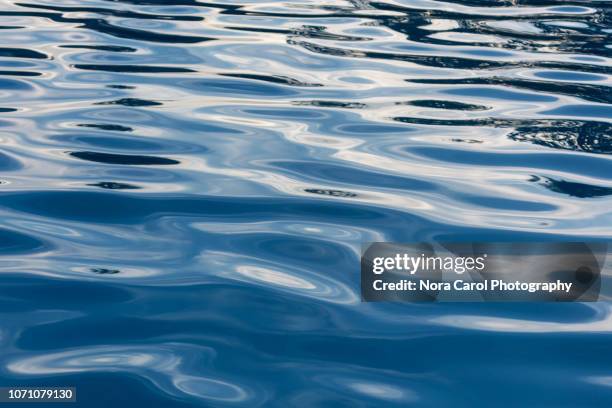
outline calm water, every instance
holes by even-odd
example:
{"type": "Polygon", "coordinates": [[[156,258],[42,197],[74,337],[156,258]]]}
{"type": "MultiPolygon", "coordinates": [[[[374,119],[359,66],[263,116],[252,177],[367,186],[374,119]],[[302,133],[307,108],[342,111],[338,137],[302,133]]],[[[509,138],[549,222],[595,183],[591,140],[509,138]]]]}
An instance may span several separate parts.
{"type": "Polygon", "coordinates": [[[362,304],[359,299],[359,250],[365,241],[609,239],[612,235],[612,47],[612,5],[606,1],[503,0],[257,1],[67,0],[0,1],[0,385],[76,385],[79,402],[71,407],[312,406],[376,407],[385,406],[453,407],[494,406],[610,406],[612,402],[612,310],[609,304],[362,304]]]}

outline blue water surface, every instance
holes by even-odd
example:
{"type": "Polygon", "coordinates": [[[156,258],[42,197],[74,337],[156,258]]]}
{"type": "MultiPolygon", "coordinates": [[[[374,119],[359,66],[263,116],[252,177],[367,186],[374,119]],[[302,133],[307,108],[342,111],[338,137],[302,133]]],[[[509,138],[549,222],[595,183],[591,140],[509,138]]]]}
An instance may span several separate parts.
{"type": "Polygon", "coordinates": [[[221,0],[4,0],[0,6],[0,386],[76,386],[78,407],[612,407],[612,310],[606,292],[598,303],[542,304],[463,303],[447,304],[360,303],[358,258],[363,241],[443,241],[606,240],[612,237],[612,5],[609,1],[564,0],[221,0]]]}

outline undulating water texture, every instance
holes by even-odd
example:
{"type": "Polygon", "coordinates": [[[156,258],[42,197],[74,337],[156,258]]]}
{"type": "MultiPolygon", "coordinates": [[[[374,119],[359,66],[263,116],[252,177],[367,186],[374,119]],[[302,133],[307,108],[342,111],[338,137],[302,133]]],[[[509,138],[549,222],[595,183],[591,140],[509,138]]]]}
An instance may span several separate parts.
{"type": "Polygon", "coordinates": [[[77,403],[69,407],[264,407],[471,407],[478,406],[587,407],[612,405],[612,306],[606,301],[562,304],[451,303],[447,304],[362,303],[359,294],[359,255],[362,242],[605,240],[612,237],[612,5],[609,1],[553,0],[269,0],[0,0],[0,386],[77,386],[77,403]]]}

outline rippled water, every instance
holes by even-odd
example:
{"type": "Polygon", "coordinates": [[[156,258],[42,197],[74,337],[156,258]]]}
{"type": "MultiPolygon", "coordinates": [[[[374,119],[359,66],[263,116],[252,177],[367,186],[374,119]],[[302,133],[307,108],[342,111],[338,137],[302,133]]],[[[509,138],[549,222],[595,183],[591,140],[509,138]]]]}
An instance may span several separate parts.
{"type": "Polygon", "coordinates": [[[0,308],[1,385],[75,385],[80,406],[426,406],[609,406],[612,399],[612,311],[608,302],[585,304],[360,304],[358,262],[362,241],[609,239],[612,235],[612,123],[611,4],[606,1],[502,0],[260,1],[131,0],[1,1],[0,6],[0,308]]]}

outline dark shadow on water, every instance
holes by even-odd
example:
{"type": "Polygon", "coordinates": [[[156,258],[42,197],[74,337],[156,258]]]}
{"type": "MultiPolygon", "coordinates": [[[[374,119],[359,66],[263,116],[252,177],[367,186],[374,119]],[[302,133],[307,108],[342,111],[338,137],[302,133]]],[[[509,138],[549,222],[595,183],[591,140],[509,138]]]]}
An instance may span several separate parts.
{"type": "Polygon", "coordinates": [[[322,84],[310,83],[303,82],[289,77],[282,76],[266,75],[245,74],[221,73],[220,76],[232,77],[257,80],[286,85],[305,87],[319,87],[323,86],[322,84]]]}
{"type": "Polygon", "coordinates": [[[453,101],[439,100],[414,100],[412,101],[402,102],[398,102],[397,105],[409,105],[413,106],[429,108],[450,110],[473,111],[479,111],[491,109],[482,105],[469,104],[460,102],[453,101]]]}
{"type": "Polygon", "coordinates": [[[322,100],[313,100],[311,101],[293,101],[292,104],[296,106],[311,106],[327,108],[332,108],[355,109],[362,109],[367,107],[367,105],[363,103],[355,102],[326,101],[322,100]]]}
{"type": "Polygon", "coordinates": [[[140,189],[140,187],[129,184],[124,183],[112,182],[98,182],[100,183],[88,184],[88,186],[90,186],[97,187],[105,189],[116,190],[121,190],[140,189]]]}
{"type": "Polygon", "coordinates": [[[93,273],[101,275],[111,275],[118,274],[121,272],[120,271],[116,269],[98,268],[92,268],[89,270],[93,273]]]}
{"type": "Polygon", "coordinates": [[[116,89],[134,89],[137,87],[133,86],[116,84],[109,84],[111,85],[106,85],[107,88],[116,89]]]}
{"type": "Polygon", "coordinates": [[[567,195],[578,198],[592,198],[603,197],[612,195],[612,188],[608,187],[596,186],[582,183],[572,182],[548,177],[534,176],[529,180],[539,184],[554,192],[567,195]]]}
{"type": "Polygon", "coordinates": [[[109,65],[87,64],[76,64],[72,66],[77,69],[95,71],[126,73],[184,73],[197,72],[188,68],[160,66],[138,65],[109,65]]]}
{"type": "Polygon", "coordinates": [[[45,249],[50,249],[50,245],[32,236],[23,233],[5,229],[0,229],[0,255],[24,253],[32,253],[41,251],[45,249]]]}
{"type": "Polygon", "coordinates": [[[584,121],[560,121],[541,126],[522,126],[517,128],[508,134],[508,138],[516,141],[529,142],[538,145],[559,149],[581,151],[600,154],[612,154],[612,124],[602,122],[584,121]]]}
{"type": "Polygon", "coordinates": [[[523,89],[551,94],[557,94],[577,97],[589,101],[603,103],[612,103],[612,94],[609,87],[597,85],[547,81],[531,80],[522,80],[511,78],[487,77],[485,78],[440,79],[413,79],[407,80],[407,82],[423,84],[454,85],[495,85],[513,88],[523,89]]]}
{"type": "Polygon", "coordinates": [[[482,144],[483,142],[482,140],[472,139],[454,138],[450,140],[458,143],[477,144],[482,144]]]}
{"type": "Polygon", "coordinates": [[[88,151],[80,151],[78,152],[68,152],[72,156],[84,160],[95,162],[110,164],[135,165],[175,165],[181,163],[178,161],[162,157],[153,156],[135,155],[113,154],[88,151]]]}
{"type": "Polygon", "coordinates": [[[304,191],[308,193],[335,197],[352,198],[357,197],[357,194],[350,192],[340,190],[320,189],[305,189],[304,191]]]}
{"type": "Polygon", "coordinates": [[[38,72],[24,71],[16,71],[0,70],[0,76],[14,76],[29,77],[33,77],[40,76],[43,74],[38,72]]]}
{"type": "Polygon", "coordinates": [[[100,45],[93,45],[81,44],[77,45],[71,44],[66,45],[60,45],[59,48],[76,49],[89,49],[99,51],[115,52],[132,53],[137,51],[137,49],[130,47],[122,46],[100,45]]]}
{"type": "Polygon", "coordinates": [[[404,123],[439,126],[455,127],[459,126],[466,127],[480,127],[515,128],[506,135],[511,140],[522,142],[530,142],[537,145],[558,149],[580,151],[601,154],[612,154],[612,124],[603,122],[572,120],[549,120],[484,118],[463,120],[455,119],[434,119],[414,117],[396,117],[392,120],[404,123]]]}
{"type": "Polygon", "coordinates": [[[49,56],[41,52],[27,49],[15,48],[0,47],[0,57],[26,58],[27,59],[49,59],[49,56]]]}
{"type": "Polygon", "coordinates": [[[78,127],[93,128],[102,130],[107,131],[128,132],[132,132],[134,129],[130,127],[121,125],[111,124],[77,124],[78,127]]]}
{"type": "Polygon", "coordinates": [[[154,101],[135,98],[121,98],[123,99],[95,103],[95,105],[119,105],[131,107],[159,106],[163,105],[162,103],[154,101]]]}

